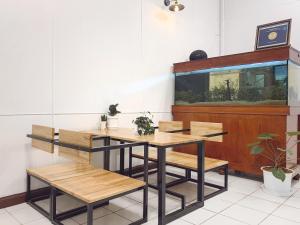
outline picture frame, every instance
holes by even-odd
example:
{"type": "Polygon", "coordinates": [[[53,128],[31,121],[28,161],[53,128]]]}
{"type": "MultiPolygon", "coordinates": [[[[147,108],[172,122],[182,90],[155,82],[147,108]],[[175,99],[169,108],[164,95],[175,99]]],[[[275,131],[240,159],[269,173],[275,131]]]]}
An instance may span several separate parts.
{"type": "Polygon", "coordinates": [[[255,50],[259,50],[278,47],[287,46],[290,44],[290,36],[291,26],[292,20],[290,19],[286,19],[288,20],[284,20],[276,22],[261,25],[257,26],[256,36],[255,49],[255,50]]]}

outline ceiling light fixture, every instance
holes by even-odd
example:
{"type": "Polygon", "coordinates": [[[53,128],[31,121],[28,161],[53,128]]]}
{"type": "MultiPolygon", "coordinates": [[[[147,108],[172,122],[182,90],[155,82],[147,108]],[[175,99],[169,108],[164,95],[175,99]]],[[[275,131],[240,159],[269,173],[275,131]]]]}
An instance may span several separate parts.
{"type": "Polygon", "coordinates": [[[169,10],[175,12],[177,12],[182,10],[186,7],[182,4],[178,3],[178,0],[164,0],[164,4],[167,6],[169,6],[169,10]]]}

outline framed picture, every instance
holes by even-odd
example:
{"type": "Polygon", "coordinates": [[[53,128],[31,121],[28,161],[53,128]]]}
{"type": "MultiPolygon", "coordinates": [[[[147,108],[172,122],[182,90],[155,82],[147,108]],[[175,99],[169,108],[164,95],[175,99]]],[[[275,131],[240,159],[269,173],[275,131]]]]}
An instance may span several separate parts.
{"type": "Polygon", "coordinates": [[[256,41],[255,50],[259,50],[263,49],[270,48],[285,46],[289,45],[290,39],[291,19],[287,19],[289,20],[285,20],[267,24],[257,26],[256,39],[256,41]]]}

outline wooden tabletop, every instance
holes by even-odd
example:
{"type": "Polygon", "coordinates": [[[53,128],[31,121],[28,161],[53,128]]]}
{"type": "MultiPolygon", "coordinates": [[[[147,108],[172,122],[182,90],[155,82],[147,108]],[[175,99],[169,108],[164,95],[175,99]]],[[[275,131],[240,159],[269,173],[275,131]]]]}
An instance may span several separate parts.
{"type": "Polygon", "coordinates": [[[140,136],[136,133],[135,129],[125,128],[116,128],[116,129],[94,130],[85,131],[85,132],[104,137],[106,136],[115,139],[133,142],[147,142],[152,145],[154,146],[163,147],[174,145],[191,143],[199,141],[205,140],[208,138],[198,136],[194,136],[185,134],[173,133],[169,133],[156,131],[154,135],[146,135],[140,136]]]}

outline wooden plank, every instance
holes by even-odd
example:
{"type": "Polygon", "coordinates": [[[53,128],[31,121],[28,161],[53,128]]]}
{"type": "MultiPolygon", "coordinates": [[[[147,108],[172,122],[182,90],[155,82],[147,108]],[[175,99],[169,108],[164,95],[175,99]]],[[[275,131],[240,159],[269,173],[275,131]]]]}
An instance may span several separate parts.
{"type": "Polygon", "coordinates": [[[183,144],[206,140],[207,138],[202,137],[183,134],[171,133],[162,132],[156,131],[154,135],[146,135],[140,136],[136,133],[135,129],[123,128],[117,128],[117,129],[95,130],[86,131],[84,132],[99,136],[109,136],[114,139],[125,140],[123,141],[143,142],[147,142],[152,145],[159,146],[163,147],[171,145],[183,144]]]}
{"type": "MultiPolygon", "coordinates": [[[[46,138],[52,140],[54,140],[55,129],[50,127],[37,125],[32,125],[32,134],[41,137],[46,138]]],[[[32,139],[32,147],[45,151],[50,153],[54,153],[54,145],[53,143],[49,143],[47,142],[34,139],[32,139]]]]}
{"type": "Polygon", "coordinates": [[[37,177],[50,183],[57,180],[67,179],[72,177],[84,175],[95,172],[98,169],[96,169],[90,165],[85,163],[61,163],[63,164],[58,164],[52,165],[36,168],[31,168],[27,169],[27,172],[32,175],[37,177]]]}
{"type": "Polygon", "coordinates": [[[115,173],[101,169],[99,169],[92,174],[56,181],[51,184],[55,187],[73,196],[87,203],[91,203],[112,197],[132,190],[143,186],[146,184],[142,181],[131,178],[115,173]]]}
{"type": "MultiPolygon", "coordinates": [[[[191,135],[196,135],[203,136],[211,134],[220,133],[224,132],[223,131],[223,124],[221,123],[203,122],[201,122],[191,121],[190,130],[191,128],[191,135]]],[[[219,142],[223,142],[223,135],[218,135],[220,136],[211,137],[206,140],[208,141],[219,142]]]]}
{"type": "Polygon", "coordinates": [[[162,132],[171,131],[182,130],[183,128],[183,122],[181,121],[159,121],[159,131],[162,132]]]}
{"type": "MultiPolygon", "coordinates": [[[[166,155],[166,162],[171,165],[194,170],[197,170],[197,156],[189,154],[178,152],[172,151],[168,151],[166,155]]],[[[226,165],[229,163],[227,161],[215,159],[207,157],[205,157],[205,169],[206,171],[221,166],[226,165]]],[[[150,151],[149,149],[149,159],[154,160],[152,161],[157,161],[157,150],[155,150],[151,149],[150,151]]],[[[143,151],[134,150],[133,156],[144,157],[144,155],[143,151]]]]}
{"type": "Polygon", "coordinates": [[[246,106],[228,105],[224,106],[218,105],[212,105],[208,106],[204,105],[197,105],[185,106],[175,105],[173,106],[172,107],[172,113],[205,113],[224,114],[230,114],[251,115],[264,115],[277,116],[281,115],[284,116],[289,115],[290,111],[290,107],[288,106],[260,105],[246,106]]]}
{"type": "MultiPolygon", "coordinates": [[[[59,140],[61,143],[72,144],[84,147],[91,148],[92,146],[92,134],[79,132],[60,129],[59,132],[59,140]]],[[[91,153],[87,152],[80,151],[69,148],[59,146],[59,156],[60,156],[71,159],[77,162],[86,163],[90,163],[92,158],[92,157],[91,153]]]]}
{"type": "MultiPolygon", "coordinates": [[[[174,63],[174,73],[183,72],[188,72],[198,70],[208,69],[213,68],[217,68],[229,66],[248,64],[258,63],[272,61],[279,61],[288,60],[291,54],[289,46],[276,48],[257,51],[237,54],[223,56],[210,58],[206,60],[198,60],[179,63],[174,63]]],[[[293,59],[296,61],[294,56],[293,59]]]]}

